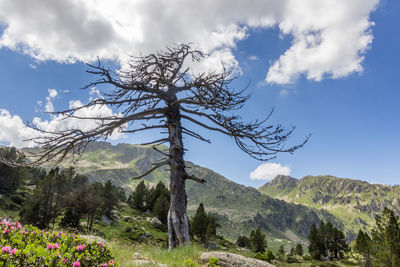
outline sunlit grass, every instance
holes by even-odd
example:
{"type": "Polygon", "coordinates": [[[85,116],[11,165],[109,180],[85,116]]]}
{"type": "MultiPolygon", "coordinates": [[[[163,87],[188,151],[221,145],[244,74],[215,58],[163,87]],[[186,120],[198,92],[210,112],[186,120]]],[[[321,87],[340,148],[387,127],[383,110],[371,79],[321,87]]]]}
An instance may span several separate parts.
{"type": "MultiPolygon", "coordinates": [[[[122,243],[118,241],[111,241],[110,244],[113,253],[120,266],[134,266],[133,264],[134,260],[139,258],[143,259],[147,259],[154,262],[159,263],[165,264],[168,266],[178,267],[185,266],[201,266],[199,262],[199,256],[205,249],[199,245],[193,244],[189,246],[185,246],[170,250],[165,247],[143,244],[136,244],[122,243]],[[134,253],[138,253],[139,255],[136,259],[134,253]]],[[[149,264],[144,266],[157,266],[155,265],[149,264]]]]}

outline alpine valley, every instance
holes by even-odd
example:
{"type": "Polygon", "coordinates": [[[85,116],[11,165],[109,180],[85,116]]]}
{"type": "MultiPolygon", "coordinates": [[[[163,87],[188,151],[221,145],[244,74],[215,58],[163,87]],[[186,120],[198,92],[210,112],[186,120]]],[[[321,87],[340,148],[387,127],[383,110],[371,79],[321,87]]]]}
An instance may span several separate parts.
{"type": "MultiPolygon", "coordinates": [[[[220,226],[218,232],[232,241],[242,234],[248,235],[252,229],[259,226],[269,234],[268,241],[272,246],[282,243],[306,243],[308,232],[313,223],[319,224],[321,220],[327,221],[344,230],[349,241],[354,239],[359,229],[370,231],[374,224],[374,216],[386,206],[400,214],[400,186],[390,186],[374,184],[356,180],[339,178],[331,176],[307,176],[299,180],[288,176],[279,176],[257,189],[240,185],[209,169],[188,162],[189,171],[197,177],[206,179],[206,184],[200,184],[189,180],[186,184],[188,200],[188,212],[191,217],[200,203],[204,204],[206,211],[218,217],[220,226]]],[[[126,144],[113,145],[106,142],[94,142],[89,145],[74,166],[78,172],[87,176],[91,182],[97,181],[104,182],[111,180],[115,185],[120,186],[131,192],[140,181],[130,179],[150,169],[153,163],[160,159],[162,155],[150,146],[145,146],[126,144]]],[[[160,181],[168,183],[168,168],[160,168],[143,179],[150,185],[154,185],[160,181]]],[[[63,163],[62,167],[68,167],[70,163],[63,163]]],[[[160,146],[160,151],[167,148],[160,146]]],[[[24,149],[28,152],[33,149],[24,149]]]]}

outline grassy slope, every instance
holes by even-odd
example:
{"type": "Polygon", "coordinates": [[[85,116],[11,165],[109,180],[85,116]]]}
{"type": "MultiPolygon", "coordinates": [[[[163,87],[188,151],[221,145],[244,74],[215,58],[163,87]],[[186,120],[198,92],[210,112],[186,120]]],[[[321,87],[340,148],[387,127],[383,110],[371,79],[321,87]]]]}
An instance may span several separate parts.
{"type": "Polygon", "coordinates": [[[369,231],[374,224],[374,218],[386,205],[400,214],[400,187],[374,184],[370,184],[362,181],[335,177],[331,176],[307,176],[299,180],[288,177],[280,176],[259,188],[259,191],[269,196],[293,203],[301,204],[318,209],[327,211],[342,221],[348,233],[355,233],[361,228],[369,231]]]}

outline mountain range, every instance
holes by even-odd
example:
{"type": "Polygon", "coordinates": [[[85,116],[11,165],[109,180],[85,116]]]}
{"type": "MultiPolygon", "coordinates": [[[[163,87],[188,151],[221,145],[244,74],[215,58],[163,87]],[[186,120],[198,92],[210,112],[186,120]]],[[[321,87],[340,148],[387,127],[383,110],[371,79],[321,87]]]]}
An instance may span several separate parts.
{"type": "MultiPolygon", "coordinates": [[[[206,184],[200,184],[193,181],[187,181],[186,186],[188,198],[188,214],[192,217],[200,202],[204,204],[206,211],[212,213],[219,218],[220,228],[219,233],[232,240],[243,234],[248,235],[251,230],[259,226],[268,234],[270,240],[278,242],[299,242],[306,243],[306,237],[312,223],[318,224],[321,220],[329,221],[338,227],[344,229],[349,240],[354,238],[359,228],[371,229],[374,215],[387,205],[399,212],[399,186],[372,185],[365,182],[348,179],[342,179],[330,176],[307,176],[300,180],[287,176],[278,176],[270,182],[257,189],[238,184],[209,169],[187,162],[188,171],[197,177],[206,179],[206,184]]],[[[152,168],[151,164],[161,158],[161,154],[149,146],[126,144],[113,145],[106,142],[95,142],[90,144],[74,166],[78,172],[89,177],[90,182],[98,181],[103,182],[110,180],[115,184],[126,189],[127,193],[133,190],[140,181],[130,179],[152,168]]],[[[154,185],[159,181],[168,184],[168,169],[164,167],[157,170],[144,178],[147,184],[154,185]]],[[[63,163],[61,167],[68,167],[69,163],[63,163]]],[[[159,150],[168,149],[160,145],[159,150]]]]}

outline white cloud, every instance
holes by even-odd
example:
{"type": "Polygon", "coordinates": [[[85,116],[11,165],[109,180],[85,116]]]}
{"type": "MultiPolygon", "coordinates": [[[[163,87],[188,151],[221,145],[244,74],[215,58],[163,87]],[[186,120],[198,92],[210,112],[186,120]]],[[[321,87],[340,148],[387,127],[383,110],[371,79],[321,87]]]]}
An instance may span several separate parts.
{"type": "MultiPolygon", "coordinates": [[[[211,53],[213,58],[205,63],[208,67],[221,60],[231,67],[238,64],[232,53],[238,41],[245,39],[248,35],[251,28],[264,28],[279,27],[281,35],[290,35],[294,38],[291,47],[275,59],[271,67],[265,62],[267,82],[281,84],[290,83],[303,74],[309,79],[319,81],[325,77],[338,78],[363,70],[361,64],[373,38],[370,29],[372,25],[368,17],[380,0],[304,0],[300,3],[296,0],[269,1],[263,0],[255,0],[250,3],[240,0],[200,1],[190,0],[158,1],[122,0],[70,0],[58,1],[39,0],[35,1],[17,0],[2,0],[0,4],[0,22],[6,26],[0,38],[0,47],[5,47],[28,54],[39,61],[54,60],[61,62],[94,61],[97,57],[125,62],[126,54],[136,54],[140,51],[145,54],[178,42],[191,42],[211,53]]],[[[268,49],[268,44],[259,44],[260,49],[268,49]]]]}
{"type": "Polygon", "coordinates": [[[57,95],[58,94],[56,89],[48,89],[49,95],[49,97],[54,99],[57,95]]]}
{"type": "MultiPolygon", "coordinates": [[[[20,148],[25,147],[31,147],[36,144],[32,141],[23,141],[26,139],[37,137],[39,133],[25,125],[22,120],[18,115],[11,115],[6,109],[0,109],[0,143],[20,148]]],[[[32,123],[43,130],[50,131],[73,129],[79,129],[85,131],[95,128],[99,124],[99,120],[85,120],[73,118],[67,118],[63,115],[59,115],[57,116],[52,116],[50,120],[44,120],[38,117],[34,117],[32,123]]],[[[77,111],[75,115],[81,117],[103,117],[117,115],[109,107],[97,105],[91,108],[84,108],[77,111]]],[[[68,107],[71,108],[82,106],[82,103],[78,100],[71,100],[68,107]]],[[[109,137],[112,140],[124,138],[123,134],[116,131],[109,137]]]]}
{"type": "Polygon", "coordinates": [[[56,89],[48,89],[49,94],[46,98],[45,112],[50,112],[48,113],[54,112],[54,106],[52,102],[52,98],[53,100],[57,95],[58,94],[56,89]]]}
{"type": "Polygon", "coordinates": [[[37,69],[37,65],[31,64],[29,64],[29,67],[33,69],[37,69]]]}
{"type": "Polygon", "coordinates": [[[283,88],[280,92],[280,96],[287,96],[289,94],[288,90],[284,89],[283,88]]]}
{"type": "Polygon", "coordinates": [[[252,61],[257,61],[260,59],[258,57],[253,55],[254,56],[249,56],[248,59],[252,61]]]}
{"type": "Polygon", "coordinates": [[[250,178],[254,180],[270,180],[274,179],[277,175],[290,175],[291,170],[289,166],[284,166],[278,163],[263,163],[250,173],[250,178]]]}
{"type": "Polygon", "coordinates": [[[23,141],[23,139],[32,137],[36,134],[35,131],[25,125],[20,117],[16,115],[12,116],[8,111],[4,109],[0,109],[0,143],[20,148],[23,147],[30,147],[34,146],[34,142],[30,141],[23,141]]]}

